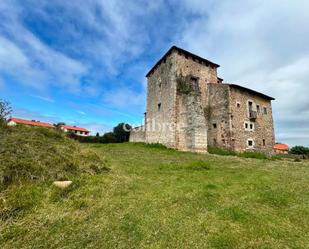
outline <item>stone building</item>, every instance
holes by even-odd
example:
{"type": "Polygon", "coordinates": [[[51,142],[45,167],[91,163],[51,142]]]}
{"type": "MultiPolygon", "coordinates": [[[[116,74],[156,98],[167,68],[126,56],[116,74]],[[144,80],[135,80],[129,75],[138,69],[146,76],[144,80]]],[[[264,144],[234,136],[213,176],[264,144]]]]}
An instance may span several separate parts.
{"type": "Polygon", "coordinates": [[[170,147],[185,151],[206,152],[207,146],[220,147],[237,151],[259,151],[272,154],[274,143],[274,133],[271,102],[274,98],[247,88],[234,84],[223,83],[223,79],[218,77],[217,72],[219,65],[180,48],[173,46],[168,51],[154,66],[147,74],[147,111],[145,115],[145,124],[132,130],[130,136],[130,142],[160,143],[170,147]]]}

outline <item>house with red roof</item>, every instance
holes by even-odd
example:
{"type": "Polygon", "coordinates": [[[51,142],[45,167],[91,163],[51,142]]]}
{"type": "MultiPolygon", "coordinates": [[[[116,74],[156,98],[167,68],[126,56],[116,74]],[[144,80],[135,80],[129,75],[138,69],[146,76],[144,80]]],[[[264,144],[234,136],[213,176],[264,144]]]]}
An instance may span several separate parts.
{"type": "Polygon", "coordinates": [[[286,144],[278,143],[276,144],[275,144],[273,148],[274,148],[276,154],[288,154],[289,152],[289,146],[286,144]]]}
{"type": "Polygon", "coordinates": [[[17,118],[10,118],[7,122],[8,125],[10,126],[14,126],[18,124],[26,125],[31,126],[36,126],[50,128],[55,128],[55,126],[49,123],[42,122],[34,120],[28,120],[17,118]]]}
{"type": "MultiPolygon", "coordinates": [[[[8,118],[7,125],[10,126],[14,126],[18,124],[20,124],[30,126],[34,126],[50,128],[57,128],[52,124],[43,122],[35,120],[28,120],[17,118],[10,118],[9,120],[8,118]]],[[[87,129],[75,126],[63,125],[61,125],[60,128],[62,131],[67,132],[71,132],[77,135],[84,136],[88,136],[90,132],[87,129]]]]}
{"type": "Polygon", "coordinates": [[[84,136],[88,136],[90,132],[90,131],[87,130],[87,129],[75,126],[63,125],[61,125],[60,128],[62,130],[65,132],[71,132],[77,135],[84,136]]]}

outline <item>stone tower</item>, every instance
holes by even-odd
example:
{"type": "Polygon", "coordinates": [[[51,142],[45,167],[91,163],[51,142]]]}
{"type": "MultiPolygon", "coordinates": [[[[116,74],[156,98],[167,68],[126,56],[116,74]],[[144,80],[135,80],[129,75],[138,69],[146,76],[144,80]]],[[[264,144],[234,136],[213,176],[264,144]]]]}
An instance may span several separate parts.
{"type": "Polygon", "coordinates": [[[204,107],[207,100],[206,89],[208,83],[217,83],[217,69],[218,65],[214,63],[174,46],[165,54],[149,72],[146,76],[148,84],[146,123],[146,141],[150,143],[161,143],[167,146],[183,150],[195,151],[200,152],[207,151],[207,126],[204,114],[204,107]]]}
{"type": "Polygon", "coordinates": [[[173,46],[168,51],[154,66],[147,74],[147,109],[144,126],[133,130],[130,135],[130,141],[134,141],[150,143],[158,143],[181,150],[196,152],[207,152],[207,146],[220,147],[237,151],[243,151],[250,150],[271,153],[274,143],[274,134],[271,103],[272,97],[238,85],[224,83],[217,75],[217,69],[219,65],[180,48],[173,46]]]}

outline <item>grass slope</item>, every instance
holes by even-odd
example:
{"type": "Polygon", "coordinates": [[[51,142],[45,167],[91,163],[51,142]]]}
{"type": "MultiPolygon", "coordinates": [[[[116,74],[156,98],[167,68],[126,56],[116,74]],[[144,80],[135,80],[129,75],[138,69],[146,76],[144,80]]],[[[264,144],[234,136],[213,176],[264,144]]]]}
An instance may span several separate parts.
{"type": "Polygon", "coordinates": [[[81,175],[69,189],[60,191],[45,183],[25,188],[19,195],[22,200],[24,195],[36,196],[35,206],[21,215],[2,221],[0,228],[0,248],[7,248],[308,248],[309,240],[309,161],[295,162],[282,160],[278,161],[249,159],[230,156],[204,155],[184,153],[153,146],[128,144],[84,145],[87,149],[92,149],[105,156],[112,170],[108,174],[90,175],[81,175]]]}

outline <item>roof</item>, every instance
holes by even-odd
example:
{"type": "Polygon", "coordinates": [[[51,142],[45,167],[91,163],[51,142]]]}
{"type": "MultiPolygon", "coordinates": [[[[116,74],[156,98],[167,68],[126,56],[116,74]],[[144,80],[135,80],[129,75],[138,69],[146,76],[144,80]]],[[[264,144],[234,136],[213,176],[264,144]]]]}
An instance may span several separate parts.
{"type": "Polygon", "coordinates": [[[289,146],[286,144],[275,144],[273,148],[279,150],[289,150],[289,146]]]}
{"type": "Polygon", "coordinates": [[[60,126],[68,130],[81,131],[85,132],[89,132],[87,129],[79,127],[66,125],[64,125],[60,126]]]}
{"type": "Polygon", "coordinates": [[[227,84],[231,87],[237,88],[241,90],[246,91],[259,96],[266,99],[270,100],[274,100],[276,99],[272,97],[264,94],[260,92],[244,87],[239,85],[233,84],[227,84]]]}
{"type": "Polygon", "coordinates": [[[33,120],[28,120],[17,118],[11,118],[7,121],[9,122],[12,121],[16,123],[28,125],[38,126],[51,128],[55,128],[54,125],[47,123],[42,122],[33,120]]]}
{"type": "Polygon", "coordinates": [[[149,71],[146,75],[147,78],[161,63],[167,56],[171,54],[174,50],[179,51],[179,52],[194,58],[208,64],[210,64],[216,67],[220,67],[221,66],[217,64],[199,56],[183,49],[176,46],[172,46],[163,56],[149,71]]]}

